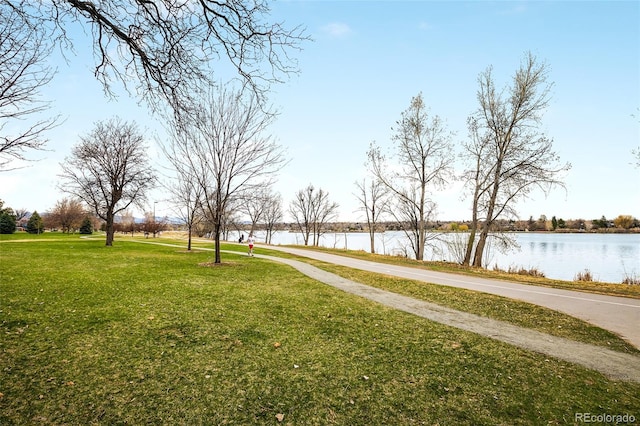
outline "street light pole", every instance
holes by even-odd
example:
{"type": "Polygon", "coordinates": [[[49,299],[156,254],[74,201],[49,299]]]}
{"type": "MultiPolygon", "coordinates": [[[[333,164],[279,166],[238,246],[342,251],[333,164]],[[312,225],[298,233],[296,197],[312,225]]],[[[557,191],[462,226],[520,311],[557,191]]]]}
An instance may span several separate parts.
{"type": "Polygon", "coordinates": [[[156,225],[156,207],[157,201],[154,201],[153,208],[153,236],[155,239],[156,235],[157,228],[156,225]]]}

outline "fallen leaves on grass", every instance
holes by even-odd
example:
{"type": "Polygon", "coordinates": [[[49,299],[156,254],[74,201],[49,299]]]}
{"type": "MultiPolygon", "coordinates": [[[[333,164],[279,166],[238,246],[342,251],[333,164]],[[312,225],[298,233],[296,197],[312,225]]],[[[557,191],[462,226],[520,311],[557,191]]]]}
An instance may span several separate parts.
{"type": "Polygon", "coordinates": [[[280,413],[277,413],[279,414],[275,414],[277,415],[275,416],[278,422],[282,422],[284,419],[284,414],[280,413]]]}

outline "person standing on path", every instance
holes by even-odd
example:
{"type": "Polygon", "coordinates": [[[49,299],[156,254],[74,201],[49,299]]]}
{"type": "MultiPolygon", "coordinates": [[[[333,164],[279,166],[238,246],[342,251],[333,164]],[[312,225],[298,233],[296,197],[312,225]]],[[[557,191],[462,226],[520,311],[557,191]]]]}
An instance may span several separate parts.
{"type": "Polygon", "coordinates": [[[249,256],[253,256],[253,250],[255,239],[252,233],[250,233],[248,238],[247,241],[249,249],[248,254],[249,256]]]}

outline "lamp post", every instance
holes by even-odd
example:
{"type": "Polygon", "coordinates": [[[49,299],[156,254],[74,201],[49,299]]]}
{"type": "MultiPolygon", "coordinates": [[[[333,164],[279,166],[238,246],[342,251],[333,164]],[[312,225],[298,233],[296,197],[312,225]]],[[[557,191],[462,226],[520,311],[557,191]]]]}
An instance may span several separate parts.
{"type": "Polygon", "coordinates": [[[158,202],[159,201],[154,201],[153,206],[153,222],[152,226],[153,232],[153,236],[155,239],[156,235],[157,228],[156,225],[156,205],[158,202]]]}

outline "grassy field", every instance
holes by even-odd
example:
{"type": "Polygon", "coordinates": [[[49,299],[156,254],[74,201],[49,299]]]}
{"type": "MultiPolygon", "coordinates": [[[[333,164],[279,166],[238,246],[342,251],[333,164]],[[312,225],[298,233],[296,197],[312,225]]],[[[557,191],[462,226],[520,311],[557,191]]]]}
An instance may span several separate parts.
{"type": "MultiPolygon", "coordinates": [[[[25,236],[0,237],[0,424],[346,424],[350,425],[395,424],[574,424],[575,413],[640,414],[640,385],[609,380],[599,373],[389,309],[316,282],[283,265],[244,255],[223,254],[224,265],[210,266],[211,252],[188,253],[175,247],[154,246],[116,239],[115,247],[104,247],[104,241],[59,235],[25,236]]],[[[396,283],[400,290],[408,284],[396,283]]],[[[579,324],[561,326],[580,328],[579,324]]]]}

